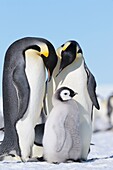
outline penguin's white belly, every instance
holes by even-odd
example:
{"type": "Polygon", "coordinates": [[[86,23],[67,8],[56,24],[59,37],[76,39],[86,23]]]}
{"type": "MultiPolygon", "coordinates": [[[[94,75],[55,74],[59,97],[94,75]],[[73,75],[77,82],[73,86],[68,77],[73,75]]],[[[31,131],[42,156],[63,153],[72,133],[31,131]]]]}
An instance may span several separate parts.
{"type": "Polygon", "coordinates": [[[36,125],[37,122],[39,117],[43,102],[43,100],[45,89],[45,78],[46,78],[44,65],[43,61],[41,57],[34,57],[36,58],[31,57],[31,59],[28,59],[28,66],[26,68],[26,73],[30,87],[30,99],[27,113],[30,114],[30,118],[34,125],[36,125]]]}
{"type": "Polygon", "coordinates": [[[87,75],[84,69],[84,67],[82,64],[79,68],[72,71],[69,70],[69,73],[65,71],[65,70],[61,72],[61,74],[65,74],[65,76],[63,75],[59,75],[62,77],[66,77],[58,83],[57,89],[63,86],[66,86],[70,88],[76,92],[79,93],[73,98],[78,102],[78,106],[80,111],[80,133],[82,141],[82,157],[83,159],[87,159],[87,155],[88,153],[91,140],[92,132],[91,112],[92,110],[92,102],[89,96],[87,88],[87,75]]]}
{"type": "MultiPolygon", "coordinates": [[[[78,68],[78,69],[68,73],[67,74],[66,72],[67,76],[65,76],[65,78],[58,83],[57,89],[63,86],[66,86],[70,88],[76,92],[79,93],[75,96],[76,100],[77,101],[83,106],[84,106],[87,111],[89,111],[90,107],[90,105],[89,101],[91,101],[89,97],[89,95],[87,89],[87,76],[85,70],[82,68],[78,68]]],[[[60,73],[62,74],[65,72],[60,73]]],[[[61,77],[63,76],[61,75],[60,75],[61,77]]]]}
{"type": "Polygon", "coordinates": [[[22,119],[19,120],[16,125],[18,136],[19,134],[19,142],[21,150],[22,158],[24,160],[26,160],[30,155],[31,157],[31,151],[34,141],[34,128],[37,122],[40,115],[41,110],[43,101],[45,86],[45,70],[42,58],[36,55],[32,56],[32,55],[26,57],[26,68],[25,70],[28,81],[30,88],[30,97],[28,106],[27,110],[22,119]]]}
{"type": "Polygon", "coordinates": [[[113,109],[113,96],[110,100],[110,103],[113,109]]]}

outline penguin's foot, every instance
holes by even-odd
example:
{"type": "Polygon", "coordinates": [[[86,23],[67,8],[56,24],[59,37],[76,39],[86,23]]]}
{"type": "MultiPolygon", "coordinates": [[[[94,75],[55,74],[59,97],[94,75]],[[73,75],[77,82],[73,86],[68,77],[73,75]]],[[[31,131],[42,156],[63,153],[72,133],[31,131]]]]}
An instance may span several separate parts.
{"type": "Polygon", "coordinates": [[[53,164],[57,164],[56,165],[60,163],[58,162],[53,162],[53,164]]]}
{"type": "Polygon", "coordinates": [[[8,155],[5,155],[1,157],[0,156],[0,161],[11,162],[15,161],[14,162],[16,161],[17,162],[22,162],[20,157],[18,155],[18,157],[14,155],[10,154],[6,154],[8,155]]]}
{"type": "Polygon", "coordinates": [[[29,158],[27,162],[44,162],[45,161],[43,157],[32,157],[34,158],[29,158]]]}
{"type": "Polygon", "coordinates": [[[83,160],[79,159],[75,160],[73,159],[69,159],[64,162],[69,163],[76,162],[80,163],[85,162],[83,160]]]}
{"type": "Polygon", "coordinates": [[[4,133],[4,127],[2,127],[1,129],[0,127],[0,131],[3,131],[4,133]]]}
{"type": "Polygon", "coordinates": [[[36,158],[38,159],[38,161],[42,162],[46,161],[45,160],[43,156],[41,157],[36,158]]]}
{"type": "Polygon", "coordinates": [[[26,161],[29,162],[38,162],[38,159],[34,157],[35,158],[30,158],[26,161]]]}

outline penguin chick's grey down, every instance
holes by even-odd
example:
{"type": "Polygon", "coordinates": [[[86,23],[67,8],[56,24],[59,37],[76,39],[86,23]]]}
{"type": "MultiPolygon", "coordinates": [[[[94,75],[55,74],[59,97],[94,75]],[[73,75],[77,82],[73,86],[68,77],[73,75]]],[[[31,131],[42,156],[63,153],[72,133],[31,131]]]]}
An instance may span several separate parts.
{"type": "Polygon", "coordinates": [[[45,127],[44,135],[43,139],[44,155],[44,159],[51,163],[58,163],[65,162],[68,160],[73,160],[75,161],[79,159],[81,154],[81,142],[79,132],[79,112],[77,104],[72,98],[73,97],[77,94],[72,90],[66,87],[61,87],[61,88],[57,90],[52,99],[53,104],[53,108],[46,122],[45,127]]]}

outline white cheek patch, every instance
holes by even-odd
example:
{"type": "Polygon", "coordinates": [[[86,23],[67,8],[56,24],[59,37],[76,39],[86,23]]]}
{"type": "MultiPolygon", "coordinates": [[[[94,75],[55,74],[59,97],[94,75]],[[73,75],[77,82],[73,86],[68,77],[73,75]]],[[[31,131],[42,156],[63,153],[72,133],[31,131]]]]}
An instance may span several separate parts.
{"type": "Polygon", "coordinates": [[[60,96],[63,101],[70,100],[71,99],[70,94],[71,93],[67,90],[63,90],[60,94],[60,96]]]}

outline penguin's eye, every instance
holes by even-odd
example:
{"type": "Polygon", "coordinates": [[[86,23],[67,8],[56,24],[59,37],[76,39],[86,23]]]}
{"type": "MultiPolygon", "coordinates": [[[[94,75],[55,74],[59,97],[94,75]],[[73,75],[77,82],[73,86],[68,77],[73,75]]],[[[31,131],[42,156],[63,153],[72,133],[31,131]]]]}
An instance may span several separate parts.
{"type": "Polygon", "coordinates": [[[80,48],[77,53],[82,53],[82,50],[80,48]]]}
{"type": "Polygon", "coordinates": [[[63,101],[67,101],[71,99],[70,93],[66,88],[65,90],[61,91],[60,96],[62,100],[63,101]]]}

